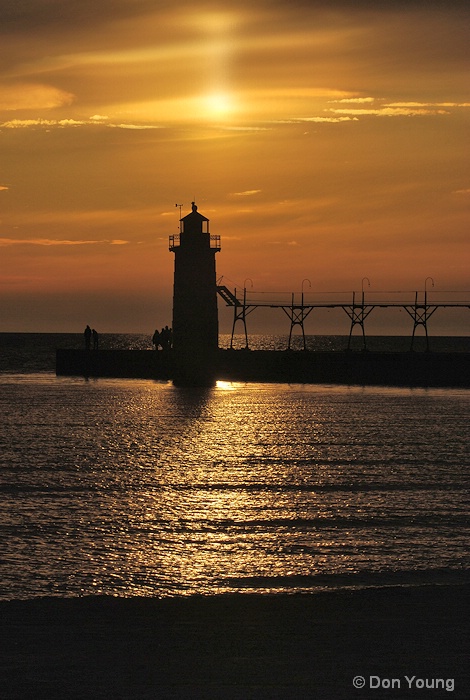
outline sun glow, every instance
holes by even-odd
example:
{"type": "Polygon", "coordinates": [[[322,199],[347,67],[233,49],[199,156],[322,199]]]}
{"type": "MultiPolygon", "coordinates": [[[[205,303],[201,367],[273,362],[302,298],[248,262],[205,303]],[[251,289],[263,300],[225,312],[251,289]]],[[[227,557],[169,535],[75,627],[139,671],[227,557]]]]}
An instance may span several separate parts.
{"type": "Polygon", "coordinates": [[[209,117],[213,116],[218,118],[222,117],[226,117],[234,113],[235,109],[235,105],[232,97],[228,93],[213,93],[208,95],[203,99],[203,103],[207,111],[207,116],[209,117]]]}
{"type": "Polygon", "coordinates": [[[166,99],[151,100],[134,104],[125,103],[116,106],[116,119],[125,117],[138,123],[145,122],[162,125],[171,123],[216,121],[224,119],[234,118],[242,109],[231,93],[220,91],[215,92],[203,92],[176,96],[166,99]]]}

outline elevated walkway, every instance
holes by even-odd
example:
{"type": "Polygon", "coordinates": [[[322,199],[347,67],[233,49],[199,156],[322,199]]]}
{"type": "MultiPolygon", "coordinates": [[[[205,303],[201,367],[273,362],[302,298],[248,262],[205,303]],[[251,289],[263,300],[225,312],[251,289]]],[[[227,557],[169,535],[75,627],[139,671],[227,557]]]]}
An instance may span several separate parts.
{"type": "Polygon", "coordinates": [[[217,286],[217,292],[226,304],[234,309],[231,339],[232,348],[237,324],[241,321],[246,341],[246,349],[249,347],[246,317],[256,309],[261,307],[282,309],[290,321],[288,348],[290,349],[294,327],[299,326],[302,335],[304,351],[306,348],[305,321],[312,311],[318,309],[341,309],[348,317],[350,321],[348,348],[349,349],[353,332],[358,325],[362,334],[364,350],[367,346],[365,321],[375,309],[388,309],[393,308],[404,310],[413,321],[410,346],[412,350],[416,333],[419,327],[425,332],[426,346],[429,351],[428,322],[437,310],[453,308],[470,309],[470,292],[452,291],[431,292],[427,290],[410,292],[332,292],[266,293],[249,291],[245,288],[241,291],[235,288],[233,292],[225,286],[217,286]]]}

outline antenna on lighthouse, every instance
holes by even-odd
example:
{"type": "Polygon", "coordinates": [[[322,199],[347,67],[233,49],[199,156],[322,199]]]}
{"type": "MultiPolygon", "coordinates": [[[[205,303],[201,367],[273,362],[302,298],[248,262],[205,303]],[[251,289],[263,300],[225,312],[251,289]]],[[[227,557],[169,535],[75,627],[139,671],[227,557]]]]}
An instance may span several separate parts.
{"type": "Polygon", "coordinates": [[[175,207],[179,208],[180,218],[181,220],[182,216],[182,208],[183,204],[175,204],[175,207]]]}

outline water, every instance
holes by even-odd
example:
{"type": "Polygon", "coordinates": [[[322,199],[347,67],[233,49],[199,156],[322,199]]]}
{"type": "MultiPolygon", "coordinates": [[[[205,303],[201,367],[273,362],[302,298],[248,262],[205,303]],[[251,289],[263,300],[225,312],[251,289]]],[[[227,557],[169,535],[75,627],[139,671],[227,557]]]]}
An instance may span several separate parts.
{"type": "MultiPolygon", "coordinates": [[[[135,380],[56,378],[50,365],[54,347],[82,341],[81,336],[1,336],[0,395],[1,599],[95,594],[164,596],[239,591],[289,592],[380,585],[403,585],[464,581],[469,568],[468,535],[468,492],[470,393],[468,389],[406,389],[315,385],[247,384],[220,383],[212,389],[176,389],[171,383],[135,380]]],[[[145,348],[146,336],[108,337],[109,342],[145,348]]]]}

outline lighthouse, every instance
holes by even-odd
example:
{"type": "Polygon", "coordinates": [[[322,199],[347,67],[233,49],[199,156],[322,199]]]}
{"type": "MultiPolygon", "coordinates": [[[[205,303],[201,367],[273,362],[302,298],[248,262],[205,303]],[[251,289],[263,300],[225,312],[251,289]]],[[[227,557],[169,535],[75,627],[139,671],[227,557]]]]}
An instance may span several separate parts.
{"type": "Polygon", "coordinates": [[[169,237],[169,250],[175,254],[174,266],[173,317],[173,331],[174,383],[183,386],[207,386],[214,383],[218,344],[218,322],[215,254],[220,250],[220,236],[209,234],[209,220],[198,212],[196,204],[192,202],[192,212],[180,219],[180,233],[169,237]]]}

